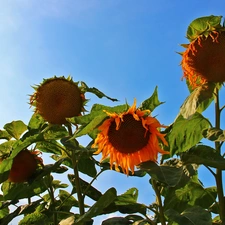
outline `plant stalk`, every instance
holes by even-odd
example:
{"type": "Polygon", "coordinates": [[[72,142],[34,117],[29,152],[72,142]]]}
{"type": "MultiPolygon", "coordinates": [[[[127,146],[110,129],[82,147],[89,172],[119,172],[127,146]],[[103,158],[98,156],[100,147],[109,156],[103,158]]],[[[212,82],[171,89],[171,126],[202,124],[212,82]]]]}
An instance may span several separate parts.
{"type": "Polygon", "coordinates": [[[159,210],[159,214],[161,225],[166,225],[166,223],[164,213],[163,205],[162,203],[160,191],[158,187],[157,183],[155,179],[152,179],[152,184],[154,191],[155,189],[156,197],[156,202],[158,205],[159,210]]]}
{"type": "MultiPolygon", "coordinates": [[[[220,219],[222,223],[222,225],[225,225],[225,207],[224,194],[222,176],[222,170],[220,169],[216,169],[216,176],[215,174],[217,190],[218,195],[219,207],[219,211],[220,219]]],[[[214,98],[215,104],[215,128],[220,129],[220,116],[221,112],[219,104],[219,92],[218,88],[216,88],[215,95],[215,100],[214,98]]],[[[215,142],[215,150],[221,154],[221,143],[219,142],[215,142]]]]}
{"type": "MultiPolygon", "coordinates": [[[[80,182],[78,166],[77,164],[78,162],[77,155],[76,157],[74,150],[72,153],[72,158],[73,168],[75,179],[75,184],[77,195],[79,207],[80,216],[84,215],[85,211],[84,206],[84,196],[83,196],[81,187],[80,182]]],[[[67,128],[68,128],[69,136],[73,137],[73,133],[72,130],[71,125],[68,125],[67,128]]]]}

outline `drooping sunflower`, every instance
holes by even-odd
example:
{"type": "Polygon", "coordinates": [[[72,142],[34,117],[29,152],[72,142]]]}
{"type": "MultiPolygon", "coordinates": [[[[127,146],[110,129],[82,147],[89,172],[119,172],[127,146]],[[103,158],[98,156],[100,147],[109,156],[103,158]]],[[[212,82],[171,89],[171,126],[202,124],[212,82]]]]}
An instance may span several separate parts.
{"type": "Polygon", "coordinates": [[[157,160],[158,153],[165,154],[169,154],[160,147],[159,142],[160,140],[163,144],[167,145],[164,135],[160,133],[159,128],[163,127],[156,118],[150,116],[150,110],[141,110],[136,108],[136,99],[133,105],[125,112],[119,114],[115,113],[110,113],[105,111],[109,117],[99,127],[99,132],[92,147],[97,147],[98,149],[94,154],[98,154],[102,152],[102,160],[107,159],[105,158],[110,157],[110,161],[111,169],[114,165],[116,170],[118,170],[119,165],[124,173],[128,175],[130,170],[133,174],[135,166],[136,166],[142,162],[148,161],[152,161],[156,162],[157,160]]]}
{"type": "Polygon", "coordinates": [[[186,78],[190,85],[193,89],[204,84],[208,82],[225,82],[225,32],[224,28],[219,23],[221,18],[219,17],[209,16],[211,17],[206,17],[200,18],[192,22],[190,26],[188,31],[192,34],[194,38],[189,38],[191,44],[183,45],[186,49],[182,54],[182,59],[181,64],[183,71],[183,77],[186,78]],[[198,32],[197,28],[200,26],[197,26],[198,23],[202,26],[209,27],[203,32],[199,31],[199,35],[193,35],[193,31],[198,32]],[[214,21],[214,24],[210,27],[210,22],[214,21]],[[196,26],[196,30],[194,26],[196,26]]]}
{"type": "MultiPolygon", "coordinates": [[[[27,149],[24,149],[17,154],[13,160],[13,163],[10,172],[9,171],[8,181],[16,183],[19,183],[28,181],[30,179],[37,169],[39,164],[43,164],[43,163],[42,159],[38,156],[40,153],[39,151],[35,150],[36,151],[31,151],[27,149]]],[[[1,159],[0,161],[2,161],[5,159],[1,159]]]]}
{"type": "Polygon", "coordinates": [[[78,86],[78,84],[73,81],[71,77],[66,78],[64,77],[55,77],[44,80],[44,82],[35,88],[34,86],[35,92],[30,99],[30,104],[35,107],[35,112],[39,113],[45,120],[52,124],[63,124],[67,123],[66,118],[82,115],[81,114],[84,110],[84,104],[86,100],[83,93],[78,86]]]}

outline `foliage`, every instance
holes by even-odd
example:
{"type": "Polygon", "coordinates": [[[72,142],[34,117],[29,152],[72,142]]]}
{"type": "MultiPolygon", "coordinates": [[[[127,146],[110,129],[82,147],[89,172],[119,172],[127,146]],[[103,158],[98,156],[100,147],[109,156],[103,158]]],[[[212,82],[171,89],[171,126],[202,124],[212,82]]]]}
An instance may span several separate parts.
{"type": "MultiPolygon", "coordinates": [[[[223,190],[222,172],[225,168],[225,160],[222,151],[222,147],[225,140],[225,133],[220,124],[222,111],[225,107],[219,105],[219,92],[224,87],[220,84],[211,83],[203,85],[193,90],[181,106],[180,111],[171,125],[160,131],[166,138],[168,145],[160,143],[163,149],[168,151],[171,155],[164,155],[159,163],[151,161],[142,162],[134,173],[128,175],[138,177],[149,176],[149,188],[154,189],[156,201],[147,205],[138,202],[139,189],[132,187],[123,194],[118,194],[114,187],[102,192],[97,189],[94,184],[99,176],[106,171],[111,169],[115,172],[123,173],[121,169],[111,165],[109,160],[99,161],[95,155],[96,150],[91,147],[99,131],[98,127],[109,117],[106,112],[119,114],[127,111],[129,107],[128,103],[114,106],[107,106],[94,103],[91,110],[83,115],[66,119],[69,123],[61,125],[48,123],[39,114],[34,113],[27,124],[20,120],[7,123],[0,132],[1,143],[0,148],[0,180],[2,193],[0,197],[0,224],[5,225],[9,224],[15,217],[23,215],[19,225],[32,224],[51,225],[64,224],[91,225],[97,216],[107,214],[119,212],[121,216],[112,217],[104,220],[101,225],[197,225],[225,224],[225,201],[223,190]],[[44,156],[52,158],[53,164],[41,164],[33,175],[26,182],[18,183],[9,182],[8,178],[15,158],[19,152],[25,149],[38,149],[44,156]],[[198,168],[203,165],[215,179],[215,186],[205,188],[198,176],[198,168]],[[215,126],[203,114],[211,104],[215,104],[215,126]],[[84,146],[79,143],[79,137],[88,135],[91,142],[84,146]],[[64,183],[55,177],[62,174],[68,182],[64,183]],[[86,198],[92,199],[93,205],[86,205],[86,198]],[[17,206],[13,211],[12,206],[17,206]],[[203,144],[203,142],[209,143],[209,145],[203,144]]],[[[196,19],[188,27],[187,36],[190,41],[194,40],[200,35],[208,35],[216,29],[223,29],[221,22],[221,16],[210,16],[196,19]]],[[[151,96],[140,105],[139,109],[152,112],[163,103],[158,99],[158,87],[156,87],[151,96]]],[[[95,87],[90,88],[85,83],[81,82],[82,93],[89,92],[100,98],[104,97],[113,102],[117,100],[106,95],[95,87]]]]}

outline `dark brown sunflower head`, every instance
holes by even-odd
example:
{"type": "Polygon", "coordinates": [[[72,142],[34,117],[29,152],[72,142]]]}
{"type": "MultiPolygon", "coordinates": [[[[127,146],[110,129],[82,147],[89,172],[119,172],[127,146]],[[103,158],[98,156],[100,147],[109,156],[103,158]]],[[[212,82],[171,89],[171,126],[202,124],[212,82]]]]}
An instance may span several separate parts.
{"type": "Polygon", "coordinates": [[[187,32],[187,37],[191,44],[181,45],[187,49],[182,53],[182,59],[181,64],[183,71],[183,77],[186,78],[191,87],[195,88],[204,84],[208,82],[214,82],[216,83],[225,81],[225,69],[224,65],[225,61],[225,27],[221,25],[221,16],[211,16],[207,17],[202,17],[195,20],[189,25],[187,32]]]}
{"type": "Polygon", "coordinates": [[[35,88],[35,93],[31,96],[30,100],[30,104],[35,107],[35,111],[41,115],[45,120],[52,124],[63,124],[67,123],[66,118],[82,115],[81,114],[84,110],[84,106],[85,98],[83,94],[78,86],[78,84],[73,81],[71,77],[66,78],[64,77],[56,77],[47,79],[41,84],[35,88]]]}
{"type": "Polygon", "coordinates": [[[148,143],[150,132],[144,128],[141,120],[135,120],[135,119],[132,114],[127,114],[123,116],[123,121],[120,125],[118,130],[116,127],[116,122],[114,120],[111,124],[109,128],[108,134],[109,140],[113,147],[118,151],[122,153],[127,153],[127,154],[136,152],[140,150],[145,147],[148,143]]]}
{"type": "Polygon", "coordinates": [[[192,86],[197,86],[203,84],[207,82],[224,82],[225,80],[225,31],[221,32],[215,32],[211,33],[208,37],[201,36],[197,39],[189,44],[188,48],[183,54],[183,58],[181,63],[184,73],[184,77],[188,79],[188,80],[192,86]]]}

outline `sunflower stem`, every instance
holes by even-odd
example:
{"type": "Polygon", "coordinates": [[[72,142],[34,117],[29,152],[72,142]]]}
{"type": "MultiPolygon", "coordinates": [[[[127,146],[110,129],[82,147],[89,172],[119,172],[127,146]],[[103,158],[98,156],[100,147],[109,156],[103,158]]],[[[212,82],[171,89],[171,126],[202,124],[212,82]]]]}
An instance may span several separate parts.
{"type": "MultiPolygon", "coordinates": [[[[222,170],[220,169],[216,169],[216,173],[215,176],[217,189],[219,204],[219,211],[220,219],[222,223],[222,225],[225,225],[225,207],[224,194],[223,187],[222,174],[222,170]]],[[[219,91],[217,87],[215,91],[215,96],[214,100],[215,102],[215,128],[220,129],[220,116],[221,112],[219,104],[219,91]]],[[[221,146],[222,146],[220,142],[215,142],[215,150],[221,154],[221,146]]]]}
{"type": "MultiPolygon", "coordinates": [[[[49,183],[48,188],[49,186],[48,190],[51,201],[51,206],[52,204],[54,208],[55,207],[55,203],[54,190],[52,184],[52,179],[50,173],[48,176],[48,185],[49,183]]],[[[57,213],[54,209],[53,214],[53,224],[56,225],[58,224],[57,213]]]]}
{"type": "MultiPolygon", "coordinates": [[[[77,162],[78,164],[78,159],[76,155],[75,156],[75,151],[72,151],[72,158],[73,168],[75,179],[75,184],[77,195],[79,207],[80,216],[84,215],[85,212],[84,207],[84,196],[83,196],[81,187],[80,182],[79,172],[77,162]]],[[[67,125],[69,136],[73,137],[73,133],[72,130],[71,125],[67,125]]]]}
{"type": "Polygon", "coordinates": [[[161,195],[160,190],[157,184],[157,181],[154,179],[152,179],[152,184],[154,191],[155,189],[156,197],[156,202],[158,206],[159,212],[159,217],[161,224],[162,225],[166,225],[166,223],[164,215],[164,210],[161,198],[161,195]]]}

